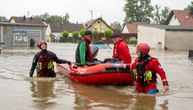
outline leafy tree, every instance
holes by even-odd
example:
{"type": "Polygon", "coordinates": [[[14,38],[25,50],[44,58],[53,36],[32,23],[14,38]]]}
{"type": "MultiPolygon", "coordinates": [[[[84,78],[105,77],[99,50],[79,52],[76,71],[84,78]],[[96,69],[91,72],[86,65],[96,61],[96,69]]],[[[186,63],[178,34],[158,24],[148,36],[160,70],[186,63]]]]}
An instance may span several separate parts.
{"type": "Polygon", "coordinates": [[[65,14],[65,16],[51,15],[51,16],[47,13],[45,13],[41,15],[33,15],[33,17],[43,19],[49,22],[50,23],[56,23],[60,22],[65,23],[69,23],[69,19],[70,17],[68,13],[65,14]]]}
{"type": "Polygon", "coordinates": [[[63,31],[65,32],[62,32],[62,36],[65,38],[66,38],[70,35],[69,34],[67,31],[63,31]]]}
{"type": "Polygon", "coordinates": [[[153,16],[152,17],[153,6],[151,4],[151,0],[126,0],[127,3],[125,4],[124,9],[124,10],[126,14],[126,16],[124,20],[125,23],[140,22],[150,22],[150,20],[153,16]]]}
{"type": "Polygon", "coordinates": [[[153,17],[154,23],[159,24],[166,24],[167,17],[169,16],[169,12],[170,12],[168,7],[164,7],[162,10],[161,7],[159,5],[155,5],[155,10],[153,14],[155,16],[153,17]]]}
{"type": "Polygon", "coordinates": [[[98,30],[93,30],[92,33],[95,38],[99,36],[99,34],[98,30]]]}
{"type": "Polygon", "coordinates": [[[4,16],[0,16],[0,22],[4,22],[8,21],[6,17],[4,16]]]}
{"type": "Polygon", "coordinates": [[[186,11],[190,11],[191,9],[192,7],[193,9],[193,1],[190,2],[192,3],[188,5],[185,9],[186,11]]]}
{"type": "Polygon", "coordinates": [[[109,30],[105,30],[104,32],[104,36],[107,38],[108,38],[112,35],[112,31],[108,29],[109,30]]]}
{"type": "Polygon", "coordinates": [[[110,27],[111,25],[111,28],[115,31],[113,32],[120,33],[122,30],[122,28],[120,23],[118,22],[115,22],[111,23],[110,27]]]}
{"type": "Polygon", "coordinates": [[[79,31],[80,35],[81,36],[85,36],[85,33],[86,29],[82,29],[79,31]]]}
{"type": "Polygon", "coordinates": [[[77,40],[79,36],[79,33],[75,31],[76,32],[72,32],[72,35],[74,39],[74,43],[75,41],[76,40],[77,40]]]}

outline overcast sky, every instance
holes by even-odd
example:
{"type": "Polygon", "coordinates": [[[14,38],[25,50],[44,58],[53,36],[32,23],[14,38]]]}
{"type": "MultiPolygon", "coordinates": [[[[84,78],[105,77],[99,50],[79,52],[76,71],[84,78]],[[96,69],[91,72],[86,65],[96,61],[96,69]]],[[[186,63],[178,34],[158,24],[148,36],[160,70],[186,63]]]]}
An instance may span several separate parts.
{"type": "MultiPolygon", "coordinates": [[[[29,10],[30,15],[38,15],[46,13],[48,13],[51,15],[58,15],[62,16],[66,14],[64,13],[69,13],[70,17],[70,22],[77,22],[82,23],[90,19],[91,19],[91,9],[93,12],[93,18],[97,18],[102,16],[105,21],[109,24],[116,21],[123,23],[123,21],[125,17],[125,13],[123,10],[124,4],[126,3],[125,0],[1,0],[0,3],[0,16],[5,16],[9,19],[12,16],[22,16],[26,15],[27,17],[27,13],[29,10]]],[[[163,6],[161,7],[167,6],[171,9],[184,9],[192,0],[152,0],[153,5],[157,4],[163,6]]]]}

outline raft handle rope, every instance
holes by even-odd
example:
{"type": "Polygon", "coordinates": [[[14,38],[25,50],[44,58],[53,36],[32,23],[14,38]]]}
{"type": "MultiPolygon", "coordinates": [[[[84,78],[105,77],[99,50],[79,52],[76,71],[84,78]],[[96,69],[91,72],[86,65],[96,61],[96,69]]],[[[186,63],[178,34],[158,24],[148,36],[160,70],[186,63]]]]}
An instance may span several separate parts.
{"type": "Polygon", "coordinates": [[[118,76],[121,83],[121,86],[123,85],[122,82],[123,83],[121,79],[119,71],[119,67],[118,66],[120,65],[115,64],[115,68],[116,66],[118,76]]]}

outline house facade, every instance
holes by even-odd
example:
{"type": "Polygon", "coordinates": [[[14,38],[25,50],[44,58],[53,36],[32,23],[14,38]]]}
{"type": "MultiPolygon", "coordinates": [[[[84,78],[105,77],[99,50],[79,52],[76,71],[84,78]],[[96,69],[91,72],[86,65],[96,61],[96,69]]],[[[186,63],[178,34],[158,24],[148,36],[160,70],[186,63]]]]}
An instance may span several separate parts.
{"type": "Polygon", "coordinates": [[[128,23],[124,24],[122,31],[122,34],[125,35],[126,38],[130,40],[135,39],[137,39],[138,29],[138,25],[143,24],[148,24],[145,22],[135,22],[133,23],[128,23]]]}
{"type": "Polygon", "coordinates": [[[166,23],[167,21],[167,25],[174,25],[189,26],[193,26],[193,10],[189,11],[181,10],[172,10],[169,15],[169,18],[168,16],[166,23]]]}
{"type": "Polygon", "coordinates": [[[27,47],[31,45],[31,41],[32,39],[35,45],[40,39],[45,39],[45,35],[46,27],[45,25],[29,24],[21,23],[14,23],[4,22],[0,22],[0,43],[5,45],[2,46],[7,47],[22,46],[27,47]]]}
{"type": "Polygon", "coordinates": [[[113,33],[113,29],[101,18],[99,18],[92,20],[88,21],[85,23],[84,24],[84,28],[88,30],[92,30],[90,31],[95,30],[96,30],[100,33],[104,33],[104,31],[109,30],[111,30],[113,33]]]}
{"type": "Polygon", "coordinates": [[[150,48],[161,49],[171,50],[180,51],[186,51],[190,49],[193,49],[193,26],[177,26],[159,25],[139,25],[138,28],[138,37],[137,42],[139,43],[143,42],[147,43],[152,47],[150,48]]]}

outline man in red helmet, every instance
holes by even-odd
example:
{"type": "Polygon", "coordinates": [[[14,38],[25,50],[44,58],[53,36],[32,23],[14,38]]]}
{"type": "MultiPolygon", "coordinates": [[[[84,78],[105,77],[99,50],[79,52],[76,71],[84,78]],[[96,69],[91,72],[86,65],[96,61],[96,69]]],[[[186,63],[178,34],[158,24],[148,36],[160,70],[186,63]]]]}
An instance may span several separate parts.
{"type": "Polygon", "coordinates": [[[152,57],[149,55],[150,47],[148,44],[144,43],[141,43],[136,46],[137,57],[132,65],[132,68],[133,72],[136,82],[136,88],[137,92],[141,93],[152,94],[156,94],[158,91],[156,87],[156,82],[157,77],[156,74],[157,72],[160,76],[162,81],[163,87],[164,85],[164,90],[167,91],[169,90],[169,87],[165,72],[161,66],[159,62],[156,58],[152,57]]]}
{"type": "Polygon", "coordinates": [[[114,33],[111,37],[114,44],[113,52],[113,56],[114,58],[119,60],[122,61],[124,62],[122,63],[131,63],[131,57],[128,46],[120,36],[118,33],[114,33]]]}
{"type": "Polygon", "coordinates": [[[30,77],[32,77],[35,69],[36,67],[37,73],[37,77],[56,77],[56,73],[54,71],[54,67],[53,62],[60,63],[71,63],[70,61],[59,59],[58,58],[55,53],[52,52],[47,50],[47,43],[45,41],[41,40],[38,43],[38,47],[42,50],[36,54],[33,59],[32,65],[29,75],[30,73],[30,77]]]}

